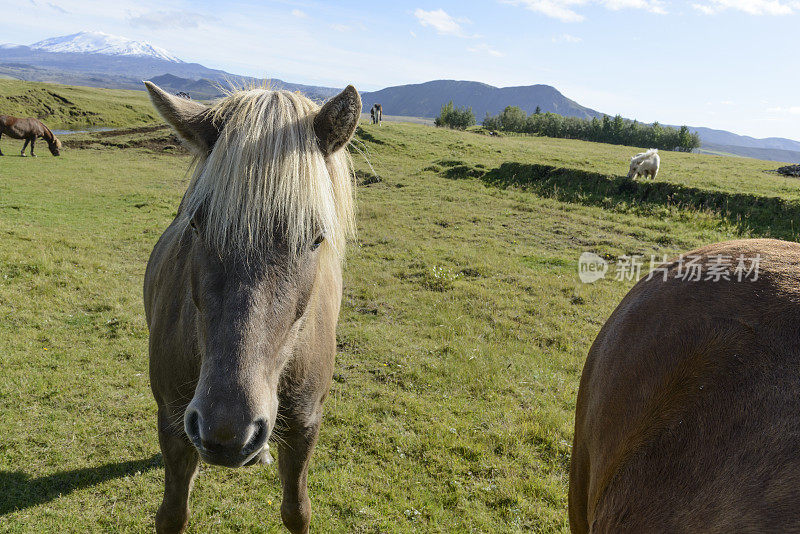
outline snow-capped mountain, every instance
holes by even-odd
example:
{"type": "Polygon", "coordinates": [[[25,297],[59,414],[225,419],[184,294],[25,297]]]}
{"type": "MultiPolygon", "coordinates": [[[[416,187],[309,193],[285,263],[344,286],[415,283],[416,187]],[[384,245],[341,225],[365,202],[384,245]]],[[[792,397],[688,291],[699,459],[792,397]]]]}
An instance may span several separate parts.
{"type": "Polygon", "coordinates": [[[86,31],[69,35],[50,38],[30,45],[30,49],[48,52],[59,53],[87,53],[117,56],[146,57],[158,59],[176,63],[184,62],[164,49],[142,41],[135,41],[124,37],[112,35],[101,32],[86,31]]]}
{"type": "MultiPolygon", "coordinates": [[[[213,99],[223,95],[219,87],[231,84],[242,86],[261,83],[254,78],[232,74],[221,70],[208,68],[198,63],[185,62],[163,49],[147,43],[105,33],[86,31],[70,35],[49,38],[27,46],[15,44],[0,44],[0,78],[8,78],[100,87],[144,90],[142,80],[156,80],[171,92],[188,92],[194,99],[213,99]]],[[[324,100],[338,93],[340,89],[289,83],[272,78],[272,86],[294,91],[298,90],[316,100],[324,100]]]]}

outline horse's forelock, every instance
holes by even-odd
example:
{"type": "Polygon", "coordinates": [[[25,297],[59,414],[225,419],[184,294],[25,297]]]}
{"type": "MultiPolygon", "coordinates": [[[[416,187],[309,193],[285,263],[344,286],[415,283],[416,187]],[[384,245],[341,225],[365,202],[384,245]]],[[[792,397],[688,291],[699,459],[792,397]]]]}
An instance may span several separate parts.
{"type": "Polygon", "coordinates": [[[326,248],[342,256],[346,239],[353,231],[352,167],[346,149],[324,158],[314,131],[313,120],[319,108],[310,100],[297,93],[251,89],[232,93],[211,110],[222,126],[221,134],[210,154],[199,161],[184,201],[186,214],[190,215],[202,207],[204,214],[203,234],[207,242],[220,253],[231,251],[256,252],[266,244],[280,238],[296,254],[322,230],[326,235],[326,248]]]}

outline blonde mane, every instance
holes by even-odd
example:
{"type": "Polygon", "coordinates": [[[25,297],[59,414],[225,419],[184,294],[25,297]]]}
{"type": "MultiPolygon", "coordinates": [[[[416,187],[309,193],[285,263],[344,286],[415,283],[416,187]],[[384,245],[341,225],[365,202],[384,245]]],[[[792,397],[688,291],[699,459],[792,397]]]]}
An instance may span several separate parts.
{"type": "Polygon", "coordinates": [[[325,158],[318,144],[313,121],[320,107],[299,93],[258,89],[234,91],[211,109],[215,123],[223,127],[210,154],[199,159],[180,209],[188,220],[200,209],[204,215],[200,230],[207,244],[222,254],[233,251],[252,256],[274,243],[285,243],[295,258],[323,232],[325,236],[323,247],[342,260],[346,241],[354,232],[353,167],[346,149],[325,158]]]}

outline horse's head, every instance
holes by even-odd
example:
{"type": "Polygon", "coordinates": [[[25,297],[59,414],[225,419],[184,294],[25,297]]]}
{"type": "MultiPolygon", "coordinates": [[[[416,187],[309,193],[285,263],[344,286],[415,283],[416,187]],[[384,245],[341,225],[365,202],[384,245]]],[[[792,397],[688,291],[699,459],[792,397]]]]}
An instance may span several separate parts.
{"type": "MultiPolygon", "coordinates": [[[[286,386],[281,391],[303,388],[284,372],[289,361],[299,352],[315,349],[302,344],[311,328],[332,328],[315,311],[332,297],[335,289],[318,283],[324,270],[337,263],[352,222],[351,171],[344,147],[351,138],[361,114],[360,95],[350,86],[320,109],[307,98],[291,93],[256,90],[234,93],[212,108],[167,94],[148,82],[151,99],[161,114],[199,157],[197,168],[180,210],[186,224],[182,240],[188,252],[187,268],[191,291],[187,296],[195,310],[196,344],[201,362],[198,384],[183,417],[186,434],[207,462],[234,467],[269,459],[267,441],[277,422],[279,380],[286,386]]],[[[295,406],[300,410],[312,410],[313,406],[295,406]]]]}
{"type": "Polygon", "coordinates": [[[631,160],[629,170],[627,177],[630,178],[634,177],[638,168],[640,162],[638,161],[636,156],[635,156],[631,158],[631,160]]]}
{"type": "Polygon", "coordinates": [[[53,141],[48,143],[48,147],[50,151],[53,156],[60,156],[60,151],[62,147],[61,141],[57,138],[53,136],[53,141]]]}

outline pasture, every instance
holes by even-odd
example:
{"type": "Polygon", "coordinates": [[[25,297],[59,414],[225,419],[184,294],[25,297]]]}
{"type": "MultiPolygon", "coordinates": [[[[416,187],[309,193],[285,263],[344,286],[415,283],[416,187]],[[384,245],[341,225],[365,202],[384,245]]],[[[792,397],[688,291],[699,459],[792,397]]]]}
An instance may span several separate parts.
{"type": "MultiPolygon", "coordinates": [[[[748,159],[662,152],[662,170],[655,182],[623,178],[635,148],[523,136],[496,137],[387,122],[380,127],[362,122],[355,145],[368,159],[353,150],[358,182],[358,239],[350,246],[338,336],[337,369],[309,479],[314,532],[568,532],[566,495],[576,393],[584,358],[601,325],[634,282],[608,279],[587,286],[578,281],[576,264],[580,253],[670,255],[708,243],[739,237],[768,236],[796,240],[800,198],[796,181],[767,173],[779,164],[748,159]]],[[[174,147],[164,130],[72,137],[61,157],[18,158],[21,141],[1,140],[0,172],[0,532],[150,532],[162,492],[163,470],[156,435],[155,407],[147,377],[147,335],[141,299],[142,276],[150,250],[175,213],[186,184],[189,155],[174,147]]],[[[191,532],[281,532],[279,483],[274,466],[231,470],[203,465],[192,498],[191,532]]]]}

